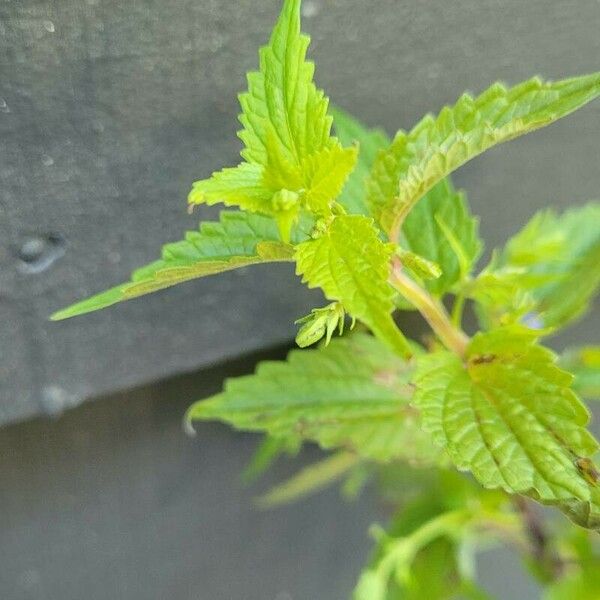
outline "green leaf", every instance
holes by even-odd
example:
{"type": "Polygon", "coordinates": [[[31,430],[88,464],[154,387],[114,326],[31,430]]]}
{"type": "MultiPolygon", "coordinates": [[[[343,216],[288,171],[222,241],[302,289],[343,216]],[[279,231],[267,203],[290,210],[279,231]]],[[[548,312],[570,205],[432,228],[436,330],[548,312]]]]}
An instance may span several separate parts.
{"type": "Polygon", "coordinates": [[[396,459],[404,459],[418,464],[434,462],[437,456],[429,439],[416,425],[416,415],[409,405],[412,391],[408,383],[412,366],[391,352],[375,338],[366,334],[356,334],[333,340],[329,346],[313,350],[296,350],[291,352],[286,362],[265,362],[258,366],[257,374],[227,381],[224,392],[192,406],[188,414],[188,420],[222,420],[241,430],[262,431],[278,437],[294,437],[317,442],[325,449],[342,448],[366,458],[384,462],[396,459]]]}
{"type": "MultiPolygon", "coordinates": [[[[353,169],[357,159],[358,151],[357,147],[343,148],[336,140],[332,139],[332,143],[328,146],[303,159],[298,167],[292,167],[284,161],[269,165],[264,174],[264,183],[272,190],[282,189],[297,190],[296,194],[299,202],[310,211],[319,214],[329,214],[331,201],[337,198],[340,194],[349,174],[353,169]]],[[[278,206],[272,205],[273,209],[277,210],[278,206]]]]}
{"type": "Polygon", "coordinates": [[[263,184],[263,168],[259,165],[243,163],[234,168],[227,168],[213,174],[210,179],[195,182],[189,196],[189,203],[194,204],[204,204],[211,205],[222,203],[229,207],[235,205],[245,210],[255,212],[261,212],[265,214],[271,214],[275,213],[271,200],[274,192],[263,184]]]}
{"type": "Polygon", "coordinates": [[[317,89],[313,82],[314,64],[306,61],[306,54],[310,41],[309,37],[301,33],[300,12],[301,0],[285,0],[281,14],[274,28],[268,45],[260,49],[260,71],[248,73],[248,92],[241,94],[239,98],[243,113],[239,116],[244,129],[238,134],[246,146],[241,155],[247,162],[265,165],[269,164],[269,136],[276,140],[279,154],[290,164],[298,165],[309,156],[322,150],[330,144],[330,133],[332,118],[327,114],[328,102],[322,91],[317,89]]]}
{"type": "Polygon", "coordinates": [[[600,589],[600,558],[598,554],[598,536],[582,529],[561,527],[552,531],[553,537],[552,542],[554,547],[559,549],[563,562],[558,578],[550,582],[543,595],[543,600],[597,600],[600,589]]]}
{"type": "Polygon", "coordinates": [[[358,463],[357,455],[346,452],[340,452],[304,468],[289,479],[279,484],[257,499],[257,504],[262,508],[272,508],[291,503],[317,492],[343,477],[358,463]]]}
{"type": "Polygon", "coordinates": [[[219,202],[276,217],[283,240],[288,241],[289,232],[303,209],[322,216],[331,214],[333,202],[339,195],[356,162],[357,148],[343,148],[337,140],[330,136],[332,118],[327,114],[328,100],[313,84],[314,65],[305,59],[310,39],[300,31],[300,0],[286,0],[268,45],[260,50],[260,70],[248,74],[248,92],[239,95],[242,112],[240,119],[244,129],[238,134],[246,146],[241,155],[247,161],[236,167],[214,173],[209,179],[196,182],[188,198],[190,204],[213,204],[219,202]]]}
{"type": "Polygon", "coordinates": [[[334,108],[330,111],[333,117],[334,126],[336,134],[343,146],[350,146],[358,142],[360,150],[356,167],[350,176],[347,182],[339,201],[350,214],[361,214],[369,216],[369,210],[366,203],[366,180],[379,151],[389,146],[390,141],[386,133],[379,129],[369,129],[349,114],[338,108],[334,108]]]}
{"type": "Polygon", "coordinates": [[[560,215],[551,210],[546,210],[536,214],[522,230],[509,241],[503,251],[497,254],[491,264],[484,271],[484,277],[496,279],[487,284],[501,286],[502,294],[492,292],[488,299],[481,296],[489,292],[485,281],[477,283],[473,295],[479,301],[486,320],[492,324],[521,317],[526,310],[529,314],[526,322],[536,328],[552,328],[564,326],[581,316],[587,309],[600,284],[600,203],[595,202],[569,210],[560,215]]]}
{"type": "Polygon", "coordinates": [[[588,412],[569,387],[573,377],[556,367],[553,353],[536,344],[535,333],[523,328],[508,327],[475,335],[467,351],[466,366],[458,356],[445,351],[418,357],[418,370],[414,381],[417,387],[414,402],[422,413],[423,427],[448,454],[459,469],[471,471],[482,486],[527,495],[543,503],[557,505],[576,522],[584,527],[598,529],[600,525],[600,494],[597,484],[598,476],[589,458],[598,450],[598,444],[585,428],[589,420],[588,412]]]}
{"type": "Polygon", "coordinates": [[[505,536],[520,535],[522,528],[520,516],[507,510],[511,505],[503,492],[485,490],[472,479],[452,469],[434,469],[414,471],[401,464],[379,465],[379,470],[385,478],[382,482],[388,489],[383,497],[385,503],[399,507],[386,531],[373,527],[372,533],[377,542],[375,552],[361,580],[364,590],[359,587],[355,592],[355,600],[372,600],[379,597],[385,600],[439,600],[475,598],[490,599],[476,584],[475,553],[479,543],[488,549],[499,531],[505,536]],[[368,582],[378,582],[380,596],[368,596],[368,582]]]}
{"type": "Polygon", "coordinates": [[[394,323],[392,316],[394,292],[388,282],[392,249],[381,241],[371,219],[363,216],[349,215],[335,217],[320,238],[301,243],[296,249],[297,272],[311,288],[320,287],[329,300],[341,302],[346,310],[354,317],[362,321],[382,340],[401,355],[408,355],[412,352],[407,342],[394,323]]]}
{"type": "Polygon", "coordinates": [[[579,348],[571,348],[564,352],[560,358],[560,366],[574,375],[575,379],[573,385],[576,392],[586,399],[596,400],[600,400],[600,346],[586,346],[579,348]]]}
{"type": "MultiPolygon", "coordinates": [[[[220,222],[202,223],[199,231],[188,232],[184,241],[164,245],[161,259],[137,270],[133,273],[130,281],[57,312],[51,318],[57,321],[101,309],[117,303],[157,291],[193,279],[259,263],[293,261],[293,246],[280,242],[276,224],[272,218],[232,211],[221,212],[220,222]]],[[[305,238],[305,234],[300,230],[295,233],[295,242],[305,238]]]]}
{"type": "Polygon", "coordinates": [[[548,588],[543,595],[543,600],[597,600],[600,592],[600,560],[596,559],[589,562],[579,569],[571,569],[566,576],[562,577],[548,588]]]}
{"type": "Polygon", "coordinates": [[[403,267],[407,269],[416,277],[421,280],[438,279],[442,274],[442,269],[437,263],[430,261],[418,254],[400,248],[395,251],[396,253],[401,260],[403,267]]]}
{"type": "Polygon", "coordinates": [[[482,250],[482,243],[478,235],[478,220],[470,214],[466,198],[463,193],[458,193],[454,191],[451,181],[447,178],[436,185],[414,208],[408,215],[404,223],[402,245],[411,251],[441,266],[442,273],[440,277],[426,282],[426,286],[431,293],[440,296],[453,289],[455,284],[468,277],[482,250]]]}
{"type": "Polygon", "coordinates": [[[454,170],[491,147],[547,125],[569,114],[600,95],[600,73],[554,82],[545,82],[536,77],[509,89],[497,82],[476,98],[464,93],[454,106],[444,108],[437,117],[428,115],[408,133],[400,131],[387,151],[380,154],[373,168],[369,185],[369,204],[373,213],[386,232],[394,234],[398,225],[419,199],[454,170]]]}
{"type": "Polygon", "coordinates": [[[500,267],[498,252],[493,252],[491,261],[479,275],[464,286],[463,293],[475,301],[475,310],[483,330],[518,322],[535,308],[535,303],[528,290],[529,287],[539,284],[539,280],[533,280],[528,276],[526,268],[506,267],[500,267]]]}
{"type": "Polygon", "coordinates": [[[354,169],[358,154],[357,147],[343,148],[337,143],[328,148],[324,149],[308,157],[303,163],[305,189],[304,200],[306,207],[312,212],[318,214],[327,214],[330,203],[340,195],[350,172],[354,169]]]}
{"type": "MultiPolygon", "coordinates": [[[[409,505],[408,510],[401,512],[394,526],[404,533],[392,536],[379,532],[379,547],[373,564],[361,575],[353,596],[354,600],[421,600],[425,598],[433,600],[473,597],[474,585],[464,580],[460,572],[457,557],[460,540],[468,534],[474,520],[478,517],[473,508],[428,515],[430,508],[426,498],[418,498],[421,506],[409,505]]],[[[480,591],[478,598],[484,597],[480,591]]]]}
{"type": "Polygon", "coordinates": [[[301,441],[296,438],[285,438],[266,435],[258,446],[249,462],[242,473],[242,480],[247,484],[253,482],[266,472],[279,456],[283,454],[295,455],[299,452],[301,445],[301,441]]]}
{"type": "Polygon", "coordinates": [[[310,314],[296,321],[296,324],[302,324],[295,340],[299,347],[304,348],[313,345],[325,337],[326,339],[325,343],[329,344],[336,329],[342,336],[345,323],[345,311],[341,303],[336,302],[322,308],[313,309],[310,314]]]}

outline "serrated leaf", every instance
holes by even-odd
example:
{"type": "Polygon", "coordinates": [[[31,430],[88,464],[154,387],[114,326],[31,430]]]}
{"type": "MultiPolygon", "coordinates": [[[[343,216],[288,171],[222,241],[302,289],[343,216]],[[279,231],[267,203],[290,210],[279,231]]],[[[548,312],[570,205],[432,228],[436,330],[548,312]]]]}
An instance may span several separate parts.
{"type": "Polygon", "coordinates": [[[432,434],[437,444],[446,449],[458,469],[471,471],[482,485],[489,488],[502,488],[508,492],[528,495],[542,503],[557,505],[581,526],[596,529],[600,527],[600,495],[593,466],[589,458],[598,450],[598,444],[585,428],[589,420],[589,414],[570,388],[572,377],[557,367],[553,353],[536,344],[535,334],[523,328],[510,327],[476,335],[468,347],[465,366],[459,357],[448,352],[439,352],[418,358],[419,366],[415,381],[417,387],[414,402],[422,413],[424,429],[432,434]]]}
{"type": "Polygon", "coordinates": [[[261,212],[265,214],[274,214],[274,209],[271,201],[274,191],[263,184],[263,168],[259,165],[243,163],[236,167],[224,169],[213,174],[210,179],[195,182],[189,196],[189,203],[194,204],[204,204],[211,205],[222,203],[228,206],[238,206],[246,211],[261,212]]]}
{"type": "MultiPolygon", "coordinates": [[[[502,531],[505,535],[513,532],[518,535],[522,528],[521,518],[507,511],[508,500],[504,493],[484,489],[472,479],[452,469],[436,469],[413,471],[398,463],[379,467],[385,478],[382,483],[393,488],[384,495],[385,502],[399,507],[386,531],[379,528],[371,528],[377,544],[368,568],[363,574],[365,581],[378,579],[381,583],[380,597],[386,600],[448,600],[452,598],[490,599],[477,585],[474,563],[478,540],[483,541],[482,532],[502,531]]],[[[354,595],[355,600],[373,600],[358,588],[354,595]]],[[[487,535],[482,546],[488,548],[493,538],[487,535]]]]}
{"type": "Polygon", "coordinates": [[[600,400],[600,346],[586,346],[579,348],[570,348],[563,353],[560,358],[560,366],[574,375],[573,387],[579,395],[587,399],[600,400]]]}
{"type": "Polygon", "coordinates": [[[416,425],[416,416],[408,404],[413,391],[407,384],[412,368],[375,338],[366,334],[356,334],[349,337],[336,339],[328,346],[313,350],[296,350],[291,352],[286,362],[267,362],[260,364],[255,375],[228,380],[224,392],[192,406],[187,414],[190,420],[222,420],[241,430],[261,431],[280,437],[290,436],[315,441],[325,449],[343,448],[365,458],[384,462],[396,459],[404,459],[415,463],[435,461],[437,456],[428,438],[416,425]]]}
{"type": "Polygon", "coordinates": [[[341,302],[349,314],[365,323],[378,337],[400,354],[409,355],[410,349],[406,340],[396,326],[392,318],[394,292],[388,283],[392,248],[381,241],[371,219],[356,215],[336,216],[321,237],[299,244],[296,249],[297,272],[311,288],[320,287],[328,299],[341,302]]]}
{"type": "Polygon", "coordinates": [[[440,296],[451,290],[456,283],[466,278],[470,273],[482,250],[482,243],[478,234],[478,220],[471,215],[465,195],[455,191],[450,180],[446,179],[438,184],[417,204],[404,221],[402,245],[411,251],[440,266],[442,271],[441,277],[425,282],[427,289],[435,295],[440,296]]]}
{"type": "MultiPolygon", "coordinates": [[[[462,577],[457,562],[457,548],[460,538],[466,534],[477,516],[474,509],[430,514],[431,508],[427,498],[419,498],[419,506],[409,504],[408,509],[401,512],[395,520],[394,527],[403,532],[391,535],[381,532],[376,556],[369,568],[362,573],[353,595],[353,600],[421,600],[425,598],[433,600],[444,600],[471,597],[476,588],[462,577]]],[[[479,598],[484,597],[481,592],[479,598]]]]}
{"type": "Polygon", "coordinates": [[[241,155],[247,162],[267,165],[269,156],[268,147],[269,135],[277,140],[280,155],[293,165],[299,165],[304,159],[328,146],[330,142],[331,117],[327,115],[328,101],[322,91],[317,89],[313,82],[314,64],[305,60],[310,40],[308,36],[301,33],[300,12],[301,0],[285,0],[280,16],[274,28],[268,45],[260,49],[260,70],[248,74],[248,92],[239,96],[242,112],[240,119],[244,129],[238,134],[246,146],[241,155]]]}
{"type": "Polygon", "coordinates": [[[347,147],[359,143],[359,153],[356,167],[350,176],[339,199],[339,201],[350,214],[358,214],[369,215],[369,210],[366,201],[366,180],[379,151],[389,146],[390,141],[386,133],[379,129],[368,129],[355,118],[338,108],[334,108],[330,111],[333,117],[334,127],[337,136],[343,146],[347,147]]]}
{"type": "Polygon", "coordinates": [[[239,96],[242,109],[240,120],[244,128],[239,134],[245,145],[242,155],[246,162],[234,168],[216,172],[209,179],[196,182],[188,199],[191,204],[223,202],[228,205],[236,205],[246,210],[274,216],[278,222],[283,239],[287,241],[290,228],[302,210],[321,215],[331,215],[331,206],[341,191],[356,162],[356,148],[343,148],[336,139],[330,136],[332,118],[327,114],[328,100],[313,84],[314,65],[305,59],[310,38],[300,32],[300,0],[285,0],[282,11],[273,31],[269,44],[260,50],[260,71],[248,74],[249,91],[239,96]]]}
{"type": "Polygon", "coordinates": [[[279,142],[273,134],[268,137],[267,150],[267,164],[264,166],[262,183],[270,189],[275,190],[285,189],[294,190],[300,189],[303,185],[303,181],[301,165],[297,163],[290,163],[281,153],[281,147],[279,142]]]}
{"type": "MultiPolygon", "coordinates": [[[[199,230],[188,232],[184,241],[164,245],[160,260],[134,271],[130,281],[57,312],[51,317],[54,321],[64,319],[101,309],[117,303],[157,291],[190,280],[254,264],[269,262],[288,262],[294,259],[293,247],[280,241],[275,221],[268,217],[232,211],[221,212],[219,222],[202,223],[199,230]]],[[[300,228],[295,235],[296,243],[306,237],[300,228]]]]}
{"type": "Polygon", "coordinates": [[[480,302],[486,320],[493,324],[521,317],[527,311],[526,319],[529,324],[540,329],[561,327],[580,317],[587,309],[600,284],[600,203],[590,203],[581,207],[568,210],[561,215],[549,209],[536,214],[523,229],[510,240],[502,251],[496,254],[491,264],[482,273],[489,281],[476,281],[472,295],[480,302]]]}
{"type": "Polygon", "coordinates": [[[497,82],[476,98],[464,93],[454,106],[444,108],[437,117],[428,115],[408,133],[400,131],[387,151],[380,154],[373,168],[369,185],[369,206],[384,230],[395,233],[397,225],[423,195],[454,170],[491,147],[547,125],[569,114],[600,95],[600,73],[554,82],[545,82],[536,77],[510,89],[497,82]]]}
{"type": "Polygon", "coordinates": [[[322,150],[306,158],[303,162],[303,170],[305,181],[305,190],[304,199],[306,207],[312,212],[318,214],[326,214],[331,201],[339,196],[349,175],[352,171],[356,163],[358,152],[357,147],[344,148],[336,142],[330,147],[322,150]]]}

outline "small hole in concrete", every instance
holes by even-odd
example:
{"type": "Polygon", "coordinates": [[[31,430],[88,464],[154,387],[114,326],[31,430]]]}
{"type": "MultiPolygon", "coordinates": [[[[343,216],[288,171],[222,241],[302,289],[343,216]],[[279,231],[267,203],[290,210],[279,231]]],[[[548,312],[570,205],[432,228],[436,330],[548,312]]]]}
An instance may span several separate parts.
{"type": "Polygon", "coordinates": [[[50,267],[53,263],[64,255],[66,250],[66,240],[62,235],[54,233],[48,234],[26,236],[21,243],[16,253],[19,271],[26,274],[36,274],[44,271],[50,267]]]}

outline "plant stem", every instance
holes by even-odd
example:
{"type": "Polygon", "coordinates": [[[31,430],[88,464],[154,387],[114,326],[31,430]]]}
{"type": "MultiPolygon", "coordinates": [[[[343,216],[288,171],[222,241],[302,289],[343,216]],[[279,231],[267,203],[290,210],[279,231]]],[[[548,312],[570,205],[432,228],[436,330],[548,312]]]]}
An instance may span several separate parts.
{"type": "Polygon", "coordinates": [[[521,496],[513,496],[512,501],[523,522],[523,528],[527,536],[531,563],[535,568],[535,574],[541,582],[546,584],[554,581],[558,579],[563,575],[565,566],[561,557],[550,545],[547,533],[544,524],[537,513],[533,509],[531,503],[521,496]]]}
{"type": "Polygon", "coordinates": [[[448,349],[463,357],[469,342],[468,336],[458,327],[452,323],[443,305],[406,275],[402,268],[401,260],[395,256],[392,263],[391,284],[408,300],[417,308],[442,342],[448,349]]]}
{"type": "Polygon", "coordinates": [[[382,578],[387,580],[395,570],[399,577],[408,579],[411,565],[419,551],[437,538],[452,534],[457,530],[465,526],[473,517],[470,510],[458,510],[442,514],[423,525],[406,537],[395,539],[388,546],[386,554],[377,567],[377,570],[382,578]]]}
{"type": "Polygon", "coordinates": [[[461,328],[463,314],[465,303],[466,298],[464,292],[460,291],[456,296],[453,304],[451,316],[451,320],[455,327],[461,328]]]}
{"type": "Polygon", "coordinates": [[[402,230],[403,224],[406,218],[415,204],[403,203],[399,208],[396,214],[393,222],[388,233],[389,240],[393,243],[399,243],[400,234],[402,230]]]}
{"type": "Polygon", "coordinates": [[[493,532],[499,536],[517,543],[521,542],[521,530],[520,521],[513,515],[479,509],[467,508],[469,509],[459,509],[442,514],[421,526],[405,537],[393,539],[389,542],[384,556],[376,568],[382,579],[387,580],[393,571],[402,579],[408,581],[410,577],[410,568],[419,551],[440,537],[447,537],[451,539],[465,539],[469,531],[478,530],[493,532]]]}

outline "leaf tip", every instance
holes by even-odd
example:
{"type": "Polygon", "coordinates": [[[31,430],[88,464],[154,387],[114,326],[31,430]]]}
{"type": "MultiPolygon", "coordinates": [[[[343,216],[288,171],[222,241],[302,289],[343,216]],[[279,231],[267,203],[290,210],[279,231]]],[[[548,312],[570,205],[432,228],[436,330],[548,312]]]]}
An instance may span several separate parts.
{"type": "Polygon", "coordinates": [[[78,316],[84,312],[78,309],[79,304],[74,304],[54,312],[48,317],[49,321],[56,322],[66,320],[76,316],[78,316]]]}
{"type": "Polygon", "coordinates": [[[183,419],[182,426],[184,433],[191,438],[197,437],[197,431],[195,430],[193,418],[192,413],[193,405],[186,413],[183,419]]]}

